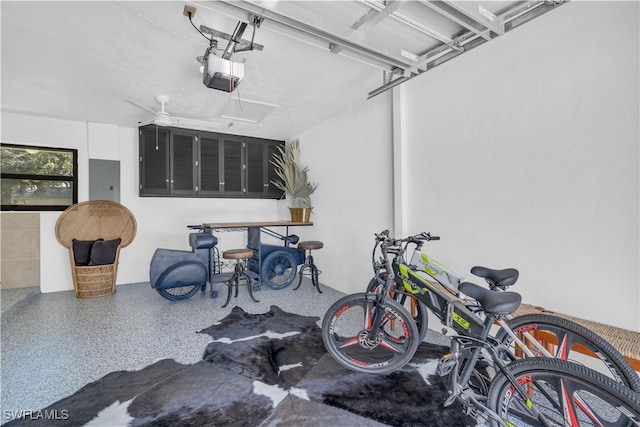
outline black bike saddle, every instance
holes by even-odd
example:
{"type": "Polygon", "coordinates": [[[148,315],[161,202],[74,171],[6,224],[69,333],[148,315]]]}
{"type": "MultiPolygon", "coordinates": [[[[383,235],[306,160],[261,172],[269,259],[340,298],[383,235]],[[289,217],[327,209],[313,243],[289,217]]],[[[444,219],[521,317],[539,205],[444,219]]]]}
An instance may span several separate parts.
{"type": "Polygon", "coordinates": [[[458,289],[464,294],[475,299],[479,302],[486,312],[501,315],[507,315],[516,311],[520,305],[521,301],[521,295],[515,292],[504,291],[493,291],[470,282],[464,282],[459,285],[458,289]]]}
{"type": "Polygon", "coordinates": [[[485,279],[489,283],[490,287],[497,287],[504,290],[507,287],[515,284],[519,276],[518,270],[512,268],[497,270],[479,266],[476,266],[471,269],[471,273],[477,276],[485,279]]]}

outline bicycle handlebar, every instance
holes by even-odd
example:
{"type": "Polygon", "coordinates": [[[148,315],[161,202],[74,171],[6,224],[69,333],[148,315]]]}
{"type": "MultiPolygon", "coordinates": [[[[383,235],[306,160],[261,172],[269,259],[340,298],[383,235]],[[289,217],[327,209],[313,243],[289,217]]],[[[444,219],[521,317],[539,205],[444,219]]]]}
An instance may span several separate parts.
{"type": "Polygon", "coordinates": [[[425,241],[436,240],[440,240],[440,236],[432,236],[427,232],[423,232],[419,234],[400,239],[396,239],[389,236],[389,230],[384,230],[375,234],[376,243],[372,253],[372,263],[376,277],[381,285],[383,280],[378,274],[380,268],[384,268],[387,272],[385,281],[390,284],[394,279],[394,275],[391,262],[388,256],[390,253],[403,258],[409,243],[415,244],[419,250],[425,241]],[[382,255],[380,262],[376,262],[376,250],[379,245],[381,247],[382,255]]]}
{"type": "Polygon", "coordinates": [[[381,233],[375,234],[376,242],[387,243],[387,246],[399,246],[404,243],[408,243],[421,244],[425,241],[440,240],[440,236],[432,236],[429,232],[425,232],[404,238],[400,239],[389,237],[389,230],[383,230],[381,233]]]}
{"type": "Polygon", "coordinates": [[[401,239],[397,239],[389,236],[389,230],[384,230],[381,232],[375,234],[376,243],[373,250],[372,256],[372,260],[374,267],[374,271],[376,271],[376,248],[380,245],[383,254],[382,261],[385,266],[387,271],[391,273],[391,265],[386,255],[391,254],[402,257],[406,251],[409,243],[415,244],[419,250],[425,241],[440,240],[440,236],[431,236],[431,234],[427,232],[423,232],[419,234],[411,236],[401,239]]]}

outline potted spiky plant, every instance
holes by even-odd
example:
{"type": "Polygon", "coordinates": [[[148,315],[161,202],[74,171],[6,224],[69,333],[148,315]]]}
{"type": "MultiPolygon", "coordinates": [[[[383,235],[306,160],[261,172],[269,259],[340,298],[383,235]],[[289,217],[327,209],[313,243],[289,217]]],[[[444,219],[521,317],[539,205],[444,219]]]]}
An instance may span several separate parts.
{"type": "Polygon", "coordinates": [[[291,212],[291,220],[295,222],[309,222],[311,212],[313,208],[311,202],[311,196],[317,188],[317,184],[310,182],[308,176],[309,168],[301,166],[299,161],[300,151],[299,140],[296,139],[284,147],[278,147],[278,152],[273,155],[271,162],[274,166],[274,171],[279,179],[270,181],[279,189],[282,190],[291,201],[290,214],[291,212]]]}

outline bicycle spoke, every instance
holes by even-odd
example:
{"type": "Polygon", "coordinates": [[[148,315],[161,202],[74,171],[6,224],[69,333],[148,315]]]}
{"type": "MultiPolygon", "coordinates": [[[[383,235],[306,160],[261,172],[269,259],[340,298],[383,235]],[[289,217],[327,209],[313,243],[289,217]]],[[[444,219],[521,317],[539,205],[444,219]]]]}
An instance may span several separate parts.
{"type": "Polygon", "coordinates": [[[575,408],[573,405],[572,391],[568,390],[566,381],[562,378],[560,381],[560,399],[565,421],[569,421],[571,426],[578,426],[578,417],[576,413],[575,408]]]}
{"type": "Polygon", "coordinates": [[[353,345],[358,344],[359,338],[360,337],[355,337],[353,338],[348,340],[339,346],[339,348],[345,348],[353,345]]]}
{"type": "MultiPolygon", "coordinates": [[[[548,388],[544,385],[545,383],[533,379],[531,382],[533,385],[533,389],[538,393],[551,405],[553,410],[560,411],[562,410],[561,406],[559,402],[552,394],[552,390],[548,390],[548,388]]],[[[554,389],[558,387],[555,385],[554,389]]]]}
{"type": "Polygon", "coordinates": [[[382,346],[388,349],[397,353],[401,353],[402,349],[399,347],[395,345],[396,344],[390,341],[392,340],[387,339],[383,339],[380,344],[382,346]]]}
{"type": "Polygon", "coordinates": [[[603,427],[603,424],[599,421],[599,417],[596,414],[580,396],[576,395],[574,397],[574,402],[584,413],[594,424],[598,426],[603,427]]]}
{"type": "Polygon", "coordinates": [[[558,343],[555,357],[562,360],[567,360],[570,349],[572,344],[570,338],[569,334],[565,332],[558,332],[557,335],[558,339],[558,343]]]}

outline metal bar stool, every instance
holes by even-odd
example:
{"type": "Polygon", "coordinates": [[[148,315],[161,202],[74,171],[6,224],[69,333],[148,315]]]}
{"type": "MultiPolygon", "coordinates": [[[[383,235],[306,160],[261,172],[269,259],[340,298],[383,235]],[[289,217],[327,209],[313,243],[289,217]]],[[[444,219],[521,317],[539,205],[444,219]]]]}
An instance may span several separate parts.
{"type": "Polygon", "coordinates": [[[238,290],[240,279],[242,278],[246,279],[250,297],[255,302],[260,302],[253,296],[252,285],[252,280],[245,271],[245,261],[253,255],[253,250],[249,249],[231,249],[223,252],[223,259],[236,260],[236,264],[234,269],[234,273],[226,283],[228,287],[228,292],[226,301],[222,307],[223,309],[229,304],[233,287],[235,290],[235,297],[238,297],[238,290]]]}
{"type": "Polygon", "coordinates": [[[299,282],[295,289],[293,290],[297,290],[300,286],[302,282],[303,275],[306,269],[310,269],[310,272],[306,274],[311,276],[311,279],[314,287],[316,287],[319,293],[323,293],[320,289],[319,284],[318,277],[321,272],[314,263],[311,253],[312,250],[319,249],[323,248],[323,242],[319,241],[304,241],[298,243],[297,248],[308,252],[304,263],[301,267],[298,274],[300,275],[299,282]]]}

